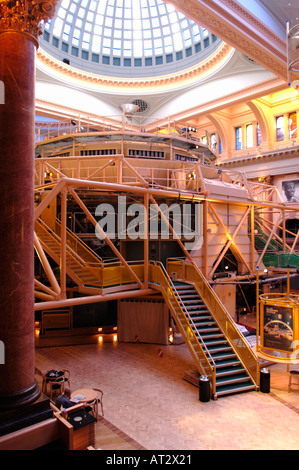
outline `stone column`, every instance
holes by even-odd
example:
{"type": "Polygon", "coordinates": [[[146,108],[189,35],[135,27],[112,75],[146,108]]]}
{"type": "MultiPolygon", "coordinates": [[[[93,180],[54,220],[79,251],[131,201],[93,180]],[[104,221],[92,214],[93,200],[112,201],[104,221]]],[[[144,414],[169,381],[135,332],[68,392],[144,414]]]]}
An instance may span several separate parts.
{"type": "Polygon", "coordinates": [[[46,22],[54,12],[56,1],[23,0],[0,1],[0,79],[4,87],[4,98],[0,105],[0,289],[0,338],[4,346],[4,361],[0,361],[0,410],[14,409],[34,402],[40,396],[40,390],[35,380],[34,367],[34,195],[33,177],[34,163],[34,146],[35,86],[35,53],[38,46],[39,24],[43,18],[46,22]]]}

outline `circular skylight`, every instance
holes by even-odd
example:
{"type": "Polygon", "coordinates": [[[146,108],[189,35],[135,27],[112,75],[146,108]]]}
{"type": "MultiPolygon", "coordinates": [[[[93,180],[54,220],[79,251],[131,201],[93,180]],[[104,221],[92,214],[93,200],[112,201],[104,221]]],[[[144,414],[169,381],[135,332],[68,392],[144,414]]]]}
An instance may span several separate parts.
{"type": "Polygon", "coordinates": [[[122,75],[137,76],[168,73],[193,65],[211,54],[219,45],[220,40],[161,0],[63,0],[58,3],[55,16],[43,27],[43,35],[40,42],[42,48],[67,64],[92,72],[107,75],[122,75]]]}

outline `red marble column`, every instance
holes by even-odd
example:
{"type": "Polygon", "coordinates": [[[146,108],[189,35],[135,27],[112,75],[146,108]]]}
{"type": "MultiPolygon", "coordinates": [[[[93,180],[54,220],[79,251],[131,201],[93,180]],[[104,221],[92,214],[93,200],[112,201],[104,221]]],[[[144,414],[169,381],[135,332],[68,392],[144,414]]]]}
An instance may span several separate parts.
{"type": "Polygon", "coordinates": [[[0,258],[0,340],[4,342],[5,354],[5,363],[0,365],[0,410],[13,408],[34,402],[41,394],[34,377],[34,207],[33,197],[34,139],[35,89],[35,64],[36,44],[34,38],[25,32],[5,31],[0,34],[0,79],[5,85],[5,104],[0,104],[0,258]]]}

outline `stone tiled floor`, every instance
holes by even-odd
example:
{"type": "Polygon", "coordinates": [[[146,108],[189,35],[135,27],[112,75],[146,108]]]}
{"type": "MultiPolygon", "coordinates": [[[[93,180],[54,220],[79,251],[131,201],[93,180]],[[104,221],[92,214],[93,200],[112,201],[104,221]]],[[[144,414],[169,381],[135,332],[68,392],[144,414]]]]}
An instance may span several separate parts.
{"type": "Polygon", "coordinates": [[[41,369],[62,368],[71,370],[71,389],[99,387],[104,391],[104,402],[105,420],[99,420],[96,446],[102,449],[124,450],[141,448],[151,450],[246,450],[294,450],[299,448],[299,393],[294,392],[288,393],[287,388],[289,374],[285,365],[274,365],[270,367],[271,379],[271,393],[267,394],[255,391],[221,398],[205,403],[200,402],[198,388],[183,379],[185,372],[195,367],[185,344],[164,346],[152,344],[114,343],[97,344],[37,349],[36,354],[36,366],[41,369]]]}

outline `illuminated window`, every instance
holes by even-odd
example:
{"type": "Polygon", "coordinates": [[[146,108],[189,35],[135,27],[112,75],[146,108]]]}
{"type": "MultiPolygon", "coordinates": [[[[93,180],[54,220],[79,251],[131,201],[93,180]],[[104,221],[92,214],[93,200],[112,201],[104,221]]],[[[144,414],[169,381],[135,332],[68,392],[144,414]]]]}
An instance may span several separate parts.
{"type": "Polygon", "coordinates": [[[239,127],[235,128],[235,136],[236,150],[242,149],[242,127],[239,127]]]}
{"type": "Polygon", "coordinates": [[[289,137],[290,139],[297,138],[297,113],[295,112],[293,112],[289,114],[289,121],[288,119],[289,125],[289,137]]]}
{"type": "Polygon", "coordinates": [[[259,125],[257,122],[257,130],[256,128],[257,136],[257,144],[258,146],[262,145],[262,143],[261,130],[259,125]]]}
{"type": "Polygon", "coordinates": [[[217,144],[216,134],[214,133],[212,134],[211,135],[211,147],[214,152],[216,152],[217,144]]]}
{"type": "Polygon", "coordinates": [[[277,141],[281,141],[284,140],[284,116],[278,116],[276,119],[276,135],[277,141]]]}
{"type": "Polygon", "coordinates": [[[253,147],[253,128],[252,124],[248,124],[247,126],[246,124],[246,147],[249,148],[249,147],[253,147]]]}

